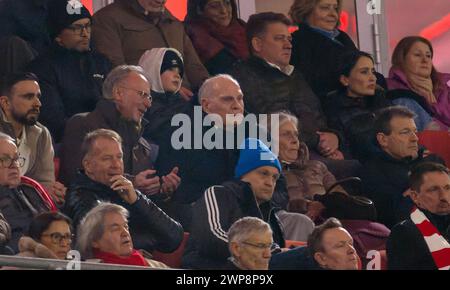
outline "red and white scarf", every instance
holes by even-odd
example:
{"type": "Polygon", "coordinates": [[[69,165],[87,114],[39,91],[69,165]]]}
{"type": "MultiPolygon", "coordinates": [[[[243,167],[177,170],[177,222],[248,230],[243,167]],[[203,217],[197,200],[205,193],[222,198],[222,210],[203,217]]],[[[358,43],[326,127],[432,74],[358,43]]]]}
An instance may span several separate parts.
{"type": "Polygon", "coordinates": [[[439,270],[450,270],[450,244],[446,240],[439,232],[436,227],[432,224],[422,211],[415,207],[411,213],[410,217],[416,226],[423,236],[426,243],[436,265],[439,270]]]}

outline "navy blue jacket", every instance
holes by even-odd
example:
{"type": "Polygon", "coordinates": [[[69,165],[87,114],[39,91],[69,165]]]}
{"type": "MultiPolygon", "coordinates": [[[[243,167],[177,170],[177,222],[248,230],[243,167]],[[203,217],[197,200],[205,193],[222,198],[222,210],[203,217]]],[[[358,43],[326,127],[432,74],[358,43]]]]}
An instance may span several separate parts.
{"type": "Polygon", "coordinates": [[[38,76],[42,95],[41,100],[42,104],[40,117],[39,121],[48,128],[51,133],[55,143],[59,143],[62,139],[66,122],[69,118],[78,113],[89,112],[94,110],[97,102],[102,96],[102,86],[104,80],[111,69],[111,65],[108,59],[95,51],[90,51],[81,53],[73,50],[68,50],[54,43],[50,51],[34,60],[29,66],[29,70],[38,76]]]}

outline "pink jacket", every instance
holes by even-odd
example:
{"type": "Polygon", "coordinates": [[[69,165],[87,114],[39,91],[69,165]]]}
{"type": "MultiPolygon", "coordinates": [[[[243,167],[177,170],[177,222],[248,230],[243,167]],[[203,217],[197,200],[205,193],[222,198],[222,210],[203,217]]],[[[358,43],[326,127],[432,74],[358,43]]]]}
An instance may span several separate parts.
{"type": "MultiPolygon", "coordinates": [[[[437,99],[437,103],[430,105],[430,107],[434,114],[433,117],[445,124],[445,125],[450,126],[450,87],[449,83],[450,79],[450,74],[443,73],[439,73],[439,77],[442,84],[441,88],[437,91],[435,91],[435,95],[437,99]]],[[[406,76],[400,69],[396,68],[391,68],[387,82],[389,90],[400,89],[405,89],[410,90],[411,88],[407,80],[406,76]]]]}

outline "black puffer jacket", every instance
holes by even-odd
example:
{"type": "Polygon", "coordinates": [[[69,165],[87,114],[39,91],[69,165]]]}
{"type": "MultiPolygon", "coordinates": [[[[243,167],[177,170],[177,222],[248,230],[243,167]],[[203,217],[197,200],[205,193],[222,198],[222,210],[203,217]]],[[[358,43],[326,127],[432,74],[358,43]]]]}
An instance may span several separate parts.
{"type": "Polygon", "coordinates": [[[239,219],[245,217],[250,216],[259,218],[269,223],[272,229],[274,242],[283,248],[285,244],[282,227],[270,202],[264,203],[258,206],[253,192],[249,183],[237,180],[223,183],[221,186],[214,186],[207,189],[201,199],[194,205],[191,234],[188,243],[183,260],[183,266],[187,268],[202,269],[221,269],[226,267],[227,259],[230,255],[228,248],[228,238],[227,233],[232,224],[239,219]]]}
{"type": "Polygon", "coordinates": [[[104,80],[111,69],[111,65],[107,58],[95,51],[81,52],[66,49],[55,43],[49,52],[44,55],[37,58],[30,64],[28,70],[34,73],[38,76],[42,94],[41,100],[42,104],[40,118],[40,122],[47,127],[56,143],[60,142],[62,138],[66,122],[69,118],[78,113],[89,112],[93,111],[97,102],[102,97],[102,85],[104,80]]]}
{"type": "Polygon", "coordinates": [[[122,200],[119,195],[108,187],[92,180],[82,172],[78,172],[75,180],[68,190],[66,197],[64,212],[73,219],[73,224],[77,226],[83,217],[100,202],[109,202],[123,206],[129,211],[130,215],[129,220],[130,230],[135,248],[150,251],[157,250],[163,252],[172,252],[179,246],[183,238],[183,230],[182,226],[167,215],[151,201],[137,190],[138,199],[134,204],[130,205],[122,200]]]}
{"type": "Polygon", "coordinates": [[[239,83],[243,92],[245,105],[246,110],[250,113],[259,114],[267,114],[282,110],[288,110],[294,114],[299,120],[302,138],[309,148],[316,148],[319,141],[319,137],[315,131],[329,131],[327,127],[327,121],[323,112],[319,98],[313,92],[299,71],[295,70],[290,76],[271,66],[264,60],[255,56],[251,56],[247,61],[237,64],[231,72],[231,74],[239,83]]]}

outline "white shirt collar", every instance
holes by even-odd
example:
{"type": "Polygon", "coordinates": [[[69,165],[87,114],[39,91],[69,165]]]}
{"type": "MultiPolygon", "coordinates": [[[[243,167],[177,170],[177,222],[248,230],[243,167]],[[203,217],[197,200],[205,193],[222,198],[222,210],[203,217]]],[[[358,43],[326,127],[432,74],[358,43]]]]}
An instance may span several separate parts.
{"type": "Polygon", "coordinates": [[[279,70],[285,74],[289,76],[291,76],[294,71],[294,66],[289,64],[290,65],[286,66],[284,70],[279,67],[278,65],[271,63],[267,61],[266,61],[269,65],[279,70]]]}

